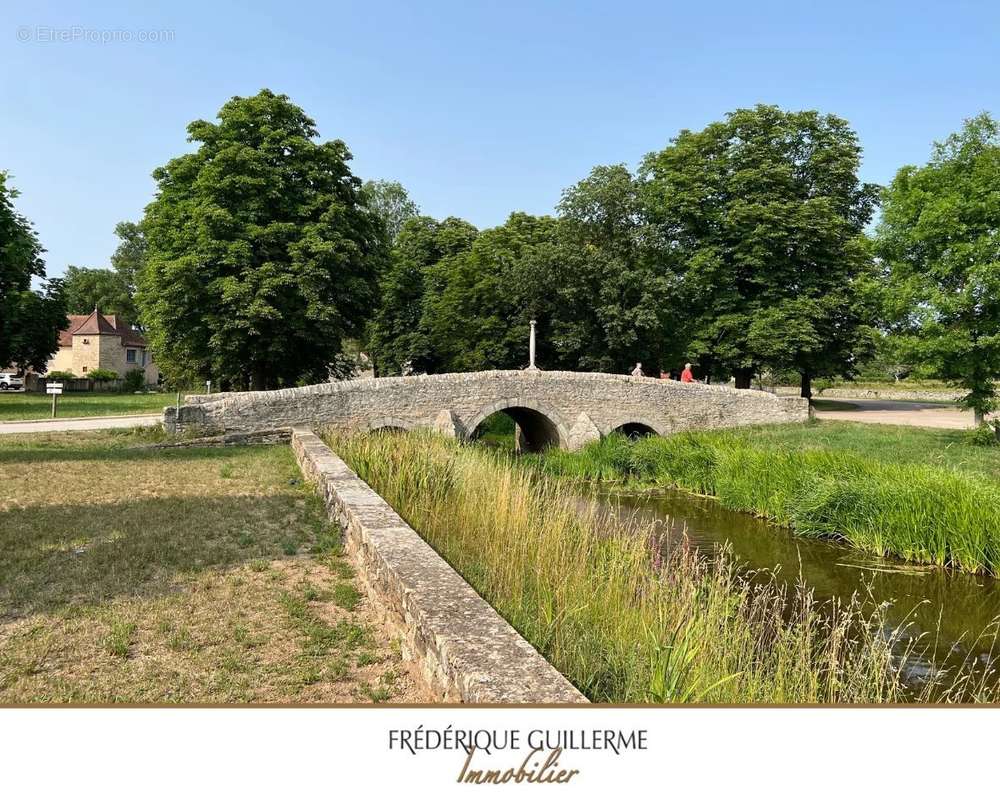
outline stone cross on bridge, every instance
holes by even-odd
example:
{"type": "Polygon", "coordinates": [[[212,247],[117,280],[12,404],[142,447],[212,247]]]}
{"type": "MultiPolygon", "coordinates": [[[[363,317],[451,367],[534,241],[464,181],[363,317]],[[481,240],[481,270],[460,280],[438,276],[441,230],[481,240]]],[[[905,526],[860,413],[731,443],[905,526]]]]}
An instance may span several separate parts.
{"type": "Polygon", "coordinates": [[[365,432],[381,429],[430,429],[462,439],[475,437],[478,428],[492,413],[505,412],[516,421],[520,446],[534,451],[552,446],[575,449],[612,432],[664,434],[682,430],[732,427],[755,424],[805,421],[809,416],[807,400],[721,386],[609,374],[521,370],[360,379],[278,390],[189,396],[185,405],[165,408],[164,425],[171,432],[193,427],[226,432],[252,432],[305,424],[365,432]]]}

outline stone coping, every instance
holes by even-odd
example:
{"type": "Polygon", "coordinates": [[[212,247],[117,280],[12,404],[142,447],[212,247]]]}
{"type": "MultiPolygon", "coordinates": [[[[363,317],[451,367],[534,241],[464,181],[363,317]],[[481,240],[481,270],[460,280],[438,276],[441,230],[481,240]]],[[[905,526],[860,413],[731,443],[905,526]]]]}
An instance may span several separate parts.
{"type": "Polygon", "coordinates": [[[304,475],[315,483],[331,518],[342,526],[346,547],[359,569],[359,576],[386,622],[402,637],[404,657],[415,661],[433,693],[443,701],[488,704],[587,703],[586,698],[501,617],[487,602],[412,529],[381,496],[365,483],[307,426],[292,427],[292,447],[304,475]]]}
{"type": "Polygon", "coordinates": [[[421,384],[475,382],[491,378],[513,377],[540,384],[561,379],[610,384],[636,383],[654,385],[668,383],[687,392],[713,394],[745,394],[773,396],[772,393],[753,389],[737,389],[727,384],[705,384],[700,382],[684,383],[677,381],[666,382],[660,378],[649,376],[639,378],[617,373],[598,373],[566,371],[489,370],[469,373],[442,373],[357,379],[327,382],[297,387],[268,390],[233,392],[220,392],[209,395],[190,394],[184,397],[184,405],[216,405],[227,406],[240,401],[265,400],[269,401],[284,400],[315,395],[333,395],[348,391],[368,390],[391,384],[421,384]]]}

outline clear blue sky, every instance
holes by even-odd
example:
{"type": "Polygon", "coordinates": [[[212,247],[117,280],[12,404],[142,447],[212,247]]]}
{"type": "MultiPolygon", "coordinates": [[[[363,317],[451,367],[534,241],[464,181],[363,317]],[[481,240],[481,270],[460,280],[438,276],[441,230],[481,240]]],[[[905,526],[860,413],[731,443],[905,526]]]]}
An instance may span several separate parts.
{"type": "Polygon", "coordinates": [[[22,193],[18,206],[36,224],[52,275],[61,274],[67,263],[105,267],[116,243],[112,228],[118,220],[139,218],[154,189],[150,172],[187,148],[185,125],[195,118],[213,118],[223,101],[267,87],[287,94],[316,120],[322,138],[341,138],[349,144],[359,177],[399,179],[427,215],[460,215],[481,227],[500,224],[512,210],[550,213],[563,190],[600,163],[636,163],[646,152],[663,147],[680,129],[701,127],[732,109],[761,102],[836,113],[851,121],[865,147],[863,178],[886,183],[901,164],[925,162],[930,146],[980,110],[998,111],[1000,3],[838,2],[475,2],[228,2],[176,0],[157,8],[94,0],[85,3],[7,3],[0,14],[0,161],[22,193]],[[114,31],[169,31],[165,42],[102,42],[87,39],[114,31]],[[64,35],[85,37],[74,41],[38,41],[64,35]]]}

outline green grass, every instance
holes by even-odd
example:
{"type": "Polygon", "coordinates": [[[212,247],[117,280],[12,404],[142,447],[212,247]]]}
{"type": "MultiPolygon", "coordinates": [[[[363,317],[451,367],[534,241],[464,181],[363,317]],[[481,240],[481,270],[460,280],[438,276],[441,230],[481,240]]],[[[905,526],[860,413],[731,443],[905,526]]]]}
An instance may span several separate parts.
{"type": "MultiPolygon", "coordinates": [[[[331,433],[327,437],[334,449],[408,521],[492,605],[558,669],[594,701],[617,702],[816,703],[883,703],[908,699],[893,651],[902,635],[879,616],[865,616],[857,606],[820,608],[803,588],[785,590],[780,582],[740,575],[725,558],[704,560],[681,547],[663,564],[656,531],[603,517],[597,505],[583,505],[565,481],[548,480],[503,452],[466,446],[432,435],[344,437],[331,433]]],[[[925,686],[918,700],[986,699],[993,696],[967,674],[940,675],[925,686]]]]}
{"type": "Polygon", "coordinates": [[[729,509],[752,513],[788,527],[801,536],[837,538],[854,547],[877,555],[893,555],[912,562],[949,566],[965,571],[997,574],[1000,563],[1000,448],[972,446],[963,432],[839,423],[817,423],[652,437],[632,443],[612,436],[574,453],[551,451],[528,462],[550,474],[596,481],[618,480],[648,485],[669,485],[716,497],[729,509]]]}
{"type": "MultiPolygon", "coordinates": [[[[141,394],[70,392],[59,396],[57,417],[115,416],[145,414],[162,412],[163,408],[176,402],[176,393],[157,393],[141,394]]],[[[0,422],[51,418],[52,398],[46,394],[17,392],[0,392],[0,422]]]]}
{"type": "Polygon", "coordinates": [[[361,608],[353,610],[333,598],[360,596],[340,545],[340,536],[311,485],[303,481],[290,448],[284,445],[207,448],[147,449],[142,445],[163,440],[162,432],[138,430],[0,436],[0,703],[125,702],[350,702],[367,697],[364,688],[399,663],[377,621],[361,608]],[[369,665],[352,667],[361,651],[374,654],[369,665]]]}

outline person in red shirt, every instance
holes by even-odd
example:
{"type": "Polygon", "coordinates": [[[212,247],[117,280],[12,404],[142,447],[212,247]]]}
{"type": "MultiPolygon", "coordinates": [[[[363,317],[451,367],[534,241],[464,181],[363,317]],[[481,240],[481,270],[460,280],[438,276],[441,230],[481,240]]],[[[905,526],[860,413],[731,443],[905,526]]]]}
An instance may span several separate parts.
{"type": "Polygon", "coordinates": [[[686,363],[683,371],[682,371],[680,380],[687,383],[694,382],[694,377],[692,372],[690,363],[686,363]]]}

